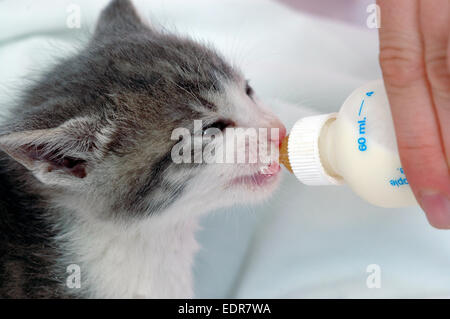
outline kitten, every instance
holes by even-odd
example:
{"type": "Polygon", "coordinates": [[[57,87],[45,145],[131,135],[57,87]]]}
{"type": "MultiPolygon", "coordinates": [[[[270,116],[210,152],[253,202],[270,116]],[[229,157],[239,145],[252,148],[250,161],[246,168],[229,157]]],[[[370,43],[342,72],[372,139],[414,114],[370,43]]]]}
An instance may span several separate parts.
{"type": "MultiPolygon", "coordinates": [[[[28,298],[193,298],[192,263],[199,246],[195,239],[199,217],[215,208],[265,199],[276,187],[279,179],[278,168],[266,176],[261,173],[262,162],[238,164],[173,163],[171,152],[178,141],[172,138],[172,131],[179,127],[188,128],[194,135],[194,120],[203,120],[203,129],[212,128],[225,131],[227,127],[251,128],[279,128],[280,136],[268,136],[269,142],[275,145],[285,134],[285,127],[257,99],[239,71],[229,65],[212,49],[176,35],[158,31],[142,22],[129,0],[114,0],[103,11],[91,41],[82,51],[58,64],[26,92],[0,131],[0,247],[0,297],[28,298]]],[[[217,141],[224,150],[228,140],[217,141]]]]}

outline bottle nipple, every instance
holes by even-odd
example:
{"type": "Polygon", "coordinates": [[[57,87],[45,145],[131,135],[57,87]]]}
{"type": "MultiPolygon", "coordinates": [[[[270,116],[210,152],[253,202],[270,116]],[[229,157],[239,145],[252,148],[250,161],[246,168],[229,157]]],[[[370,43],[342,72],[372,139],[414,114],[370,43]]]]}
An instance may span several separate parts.
{"type": "Polygon", "coordinates": [[[288,143],[289,135],[286,135],[286,136],[282,141],[280,148],[279,155],[279,160],[280,164],[283,164],[292,174],[293,172],[291,165],[289,161],[288,150],[288,143]]]}

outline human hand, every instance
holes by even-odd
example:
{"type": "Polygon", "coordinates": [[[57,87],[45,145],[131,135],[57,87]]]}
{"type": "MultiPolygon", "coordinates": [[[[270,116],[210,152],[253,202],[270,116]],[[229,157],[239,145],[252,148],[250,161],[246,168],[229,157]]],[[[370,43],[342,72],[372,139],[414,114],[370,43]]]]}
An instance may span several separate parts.
{"type": "Polygon", "coordinates": [[[450,229],[450,61],[450,0],[376,0],[381,9],[380,48],[380,63],[393,117],[401,161],[408,181],[419,203],[424,210],[431,225],[438,228],[450,229]]]}

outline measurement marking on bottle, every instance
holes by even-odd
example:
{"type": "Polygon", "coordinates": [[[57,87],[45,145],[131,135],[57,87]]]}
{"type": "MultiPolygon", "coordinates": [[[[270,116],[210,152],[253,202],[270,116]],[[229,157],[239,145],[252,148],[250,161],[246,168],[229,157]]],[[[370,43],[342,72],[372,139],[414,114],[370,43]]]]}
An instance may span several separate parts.
{"type": "Polygon", "coordinates": [[[364,105],[365,100],[363,99],[361,104],[360,107],[359,111],[358,116],[360,116],[364,105]]]}
{"type": "MultiPolygon", "coordinates": [[[[358,143],[358,147],[359,151],[365,151],[367,148],[367,141],[365,137],[363,135],[367,134],[366,133],[366,117],[363,118],[357,122],[358,126],[358,129],[359,137],[357,141],[358,143]]],[[[361,113],[364,103],[364,99],[363,98],[360,108],[359,115],[360,117],[361,113]]]]}
{"type": "Polygon", "coordinates": [[[365,134],[366,126],[366,117],[362,118],[364,119],[358,121],[359,129],[359,134],[361,135],[365,134]]]}
{"type": "Polygon", "coordinates": [[[366,118],[365,116],[362,120],[358,121],[359,131],[358,145],[359,145],[358,147],[360,151],[364,151],[367,149],[366,138],[361,135],[366,135],[366,118]]]}
{"type": "MultiPolygon", "coordinates": [[[[363,117],[362,119],[358,120],[357,125],[358,123],[358,129],[359,137],[357,141],[358,143],[358,150],[363,151],[367,150],[367,142],[366,137],[362,136],[366,134],[366,122],[367,118],[363,117]]],[[[365,99],[363,98],[359,109],[358,116],[361,117],[361,113],[362,113],[365,101],[365,99]]],[[[374,93],[374,91],[369,91],[371,92],[366,92],[366,97],[371,97],[374,93]]]]}

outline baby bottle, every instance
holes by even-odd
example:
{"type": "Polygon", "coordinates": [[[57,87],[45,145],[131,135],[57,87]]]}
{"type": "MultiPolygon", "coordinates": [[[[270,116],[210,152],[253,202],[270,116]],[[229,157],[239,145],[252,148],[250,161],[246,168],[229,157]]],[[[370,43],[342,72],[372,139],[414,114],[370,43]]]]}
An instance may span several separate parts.
{"type": "Polygon", "coordinates": [[[289,135],[283,141],[280,151],[280,161],[303,183],[307,185],[335,185],[348,184],[352,190],[362,198],[375,205],[383,207],[403,207],[417,204],[404,173],[398,153],[395,133],[387,96],[382,79],[357,88],[344,102],[339,112],[303,118],[296,122],[289,135]]]}

